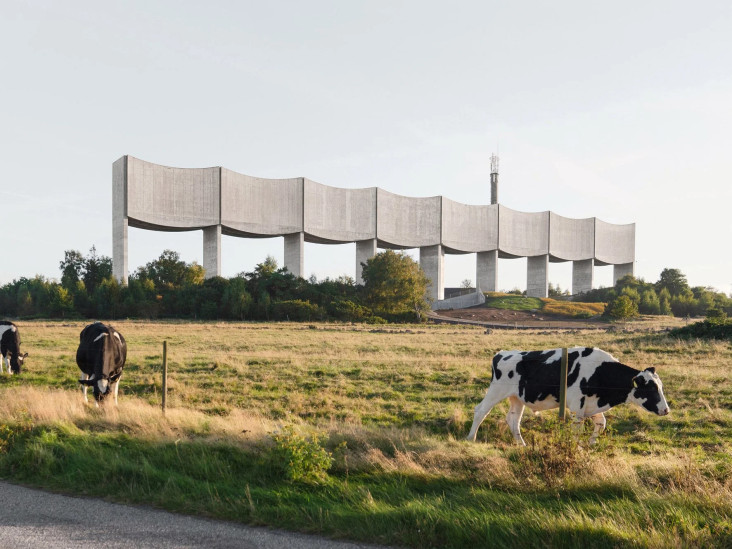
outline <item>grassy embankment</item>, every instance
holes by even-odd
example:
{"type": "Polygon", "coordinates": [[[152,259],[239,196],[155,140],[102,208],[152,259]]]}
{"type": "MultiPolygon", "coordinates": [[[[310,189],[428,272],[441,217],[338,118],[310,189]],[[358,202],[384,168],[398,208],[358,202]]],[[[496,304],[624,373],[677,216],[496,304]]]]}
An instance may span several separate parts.
{"type": "Polygon", "coordinates": [[[81,323],[21,322],[28,368],[21,378],[0,376],[0,476],[33,485],[122,501],[151,504],[167,509],[346,538],[417,547],[732,547],[732,344],[717,342],[683,342],[650,333],[541,334],[450,326],[374,329],[367,326],[116,322],[131,347],[120,392],[120,406],[97,408],[81,403],[74,356],[81,323]],[[599,346],[635,367],[657,366],[673,413],[663,419],[626,405],[607,413],[610,431],[595,449],[564,435],[552,412],[526,416],[522,425],[528,448],[513,447],[503,419],[508,406],[498,405],[480,428],[478,445],[463,442],[473,412],[490,380],[489,358],[499,349],[544,348],[575,344],[599,346]],[[170,404],[166,417],[159,412],[162,339],[169,340],[170,404]],[[317,474],[321,444],[335,459],[327,473],[317,474]],[[302,434],[322,433],[322,439],[309,444],[287,429],[289,425],[302,434]],[[309,465],[316,469],[304,480],[289,480],[309,465]]]}
{"type": "Polygon", "coordinates": [[[589,318],[603,315],[606,303],[586,303],[557,300],[550,298],[540,298],[523,296],[498,292],[486,292],[486,300],[485,307],[519,311],[536,311],[543,314],[567,316],[577,318],[589,318]]]}

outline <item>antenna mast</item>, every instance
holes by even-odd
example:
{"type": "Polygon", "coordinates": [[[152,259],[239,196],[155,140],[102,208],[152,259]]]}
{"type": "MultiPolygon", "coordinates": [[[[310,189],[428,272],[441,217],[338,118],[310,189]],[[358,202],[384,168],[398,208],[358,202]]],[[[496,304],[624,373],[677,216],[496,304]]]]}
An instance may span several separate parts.
{"type": "Polygon", "coordinates": [[[490,176],[491,188],[491,204],[498,204],[498,182],[499,162],[499,158],[496,154],[492,154],[491,159],[491,172],[490,176]]]}

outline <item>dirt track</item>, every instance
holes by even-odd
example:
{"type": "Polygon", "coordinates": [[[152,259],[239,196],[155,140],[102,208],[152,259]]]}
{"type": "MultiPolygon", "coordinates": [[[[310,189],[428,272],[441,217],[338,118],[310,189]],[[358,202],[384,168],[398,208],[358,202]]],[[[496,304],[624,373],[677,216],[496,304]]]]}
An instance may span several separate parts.
{"type": "Polygon", "coordinates": [[[526,311],[518,311],[481,307],[476,307],[467,309],[434,311],[430,317],[437,321],[443,321],[464,322],[470,324],[475,324],[498,328],[535,329],[604,329],[609,326],[606,322],[585,319],[579,320],[553,315],[543,315],[539,313],[533,313],[526,311]]]}

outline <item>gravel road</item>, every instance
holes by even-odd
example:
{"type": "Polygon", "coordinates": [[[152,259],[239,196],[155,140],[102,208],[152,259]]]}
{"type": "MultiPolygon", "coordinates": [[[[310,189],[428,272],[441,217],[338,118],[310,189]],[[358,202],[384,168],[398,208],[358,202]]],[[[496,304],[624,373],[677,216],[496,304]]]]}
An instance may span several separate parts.
{"type": "Polygon", "coordinates": [[[69,549],[127,548],[131,547],[145,549],[198,548],[216,549],[221,548],[262,549],[278,548],[297,549],[376,549],[377,546],[334,541],[311,536],[180,515],[143,507],[115,504],[89,498],[65,496],[27,488],[0,481],[0,548],[69,549]]]}

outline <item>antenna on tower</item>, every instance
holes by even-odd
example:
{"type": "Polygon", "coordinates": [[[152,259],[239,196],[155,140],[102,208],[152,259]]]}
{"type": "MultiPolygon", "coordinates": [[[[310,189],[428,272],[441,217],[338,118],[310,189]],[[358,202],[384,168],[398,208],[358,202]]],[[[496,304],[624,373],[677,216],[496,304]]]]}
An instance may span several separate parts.
{"type": "Polygon", "coordinates": [[[492,154],[491,159],[491,172],[490,176],[491,188],[491,204],[498,204],[498,182],[499,162],[499,158],[497,154],[492,154]]]}

